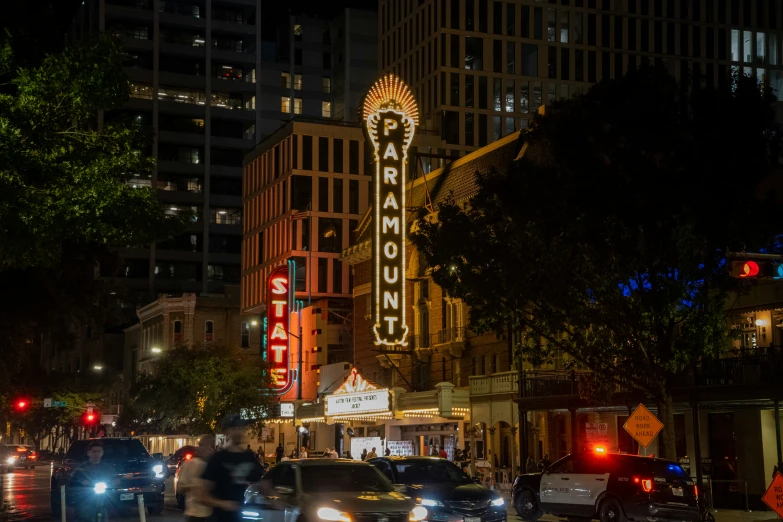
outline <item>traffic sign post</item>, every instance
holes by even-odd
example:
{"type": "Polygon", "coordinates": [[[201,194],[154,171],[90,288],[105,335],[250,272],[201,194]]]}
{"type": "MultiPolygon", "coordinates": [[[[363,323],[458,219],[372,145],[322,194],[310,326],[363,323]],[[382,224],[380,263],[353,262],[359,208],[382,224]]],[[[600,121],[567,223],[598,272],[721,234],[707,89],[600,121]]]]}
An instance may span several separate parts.
{"type": "Polygon", "coordinates": [[[762,501],[770,507],[779,517],[783,518],[783,475],[778,471],[768,489],[762,497],[762,501]]]}
{"type": "Polygon", "coordinates": [[[623,427],[642,447],[647,448],[657,436],[664,426],[643,404],[639,404],[627,420],[623,427]]]}

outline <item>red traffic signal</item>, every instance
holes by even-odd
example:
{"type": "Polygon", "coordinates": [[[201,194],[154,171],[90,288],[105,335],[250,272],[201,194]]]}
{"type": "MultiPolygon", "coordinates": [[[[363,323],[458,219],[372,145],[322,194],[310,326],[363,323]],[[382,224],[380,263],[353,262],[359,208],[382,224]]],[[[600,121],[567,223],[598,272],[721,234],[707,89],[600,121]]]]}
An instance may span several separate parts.
{"type": "Polygon", "coordinates": [[[30,404],[30,400],[21,398],[14,401],[14,410],[18,412],[23,412],[27,410],[30,404]]]}
{"type": "Polygon", "coordinates": [[[748,279],[764,277],[767,275],[766,264],[751,260],[743,260],[739,261],[731,261],[731,276],[737,278],[748,279]]]}
{"type": "Polygon", "coordinates": [[[83,424],[88,425],[92,425],[96,424],[99,418],[99,414],[96,412],[87,412],[82,415],[83,424]]]}

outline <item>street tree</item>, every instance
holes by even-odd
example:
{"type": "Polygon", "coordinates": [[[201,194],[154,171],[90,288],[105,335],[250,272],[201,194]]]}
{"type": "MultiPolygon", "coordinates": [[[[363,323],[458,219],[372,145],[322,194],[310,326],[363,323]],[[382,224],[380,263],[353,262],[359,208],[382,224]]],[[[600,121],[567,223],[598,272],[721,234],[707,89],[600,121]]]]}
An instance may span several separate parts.
{"type": "Polygon", "coordinates": [[[9,382],[12,374],[18,370],[27,345],[40,340],[41,333],[51,331],[53,337],[63,342],[70,338],[70,326],[88,318],[100,323],[106,314],[107,280],[95,276],[113,277],[123,267],[116,254],[118,248],[142,245],[168,238],[192,221],[192,213],[166,214],[152,188],[133,188],[132,179],[147,175],[155,163],[149,155],[150,133],[118,116],[120,108],[129,100],[129,82],[123,68],[125,56],[119,41],[108,37],[83,45],[67,48],[59,54],[47,56],[40,64],[15,67],[14,56],[21,43],[10,40],[9,32],[0,32],[0,162],[0,290],[7,297],[0,305],[0,387],[9,382]]]}
{"type": "Polygon", "coordinates": [[[724,305],[731,283],[726,266],[725,251],[776,251],[772,237],[780,231],[780,212],[757,189],[777,161],[779,134],[773,126],[772,96],[752,79],[739,76],[715,90],[680,84],[660,68],[646,67],[618,79],[602,81],[580,97],[554,102],[519,138],[527,153],[506,170],[477,176],[478,194],[466,204],[448,201],[420,222],[411,238],[427,262],[436,283],[469,306],[470,326],[476,331],[521,332],[526,340],[517,346],[517,354],[536,365],[548,362],[558,353],[569,355],[573,367],[592,370],[594,378],[583,387],[592,397],[607,399],[616,388],[634,391],[657,403],[663,423],[661,454],[675,458],[672,388],[682,381],[684,369],[703,358],[717,356],[727,345],[724,305]]]}
{"type": "Polygon", "coordinates": [[[215,343],[207,344],[175,348],[161,355],[156,362],[153,372],[142,374],[135,386],[127,412],[121,415],[120,424],[125,430],[161,430],[165,432],[187,431],[192,434],[215,432],[226,415],[242,413],[252,420],[251,428],[258,433],[273,401],[270,391],[270,380],[261,356],[248,354],[240,349],[215,343]]]}

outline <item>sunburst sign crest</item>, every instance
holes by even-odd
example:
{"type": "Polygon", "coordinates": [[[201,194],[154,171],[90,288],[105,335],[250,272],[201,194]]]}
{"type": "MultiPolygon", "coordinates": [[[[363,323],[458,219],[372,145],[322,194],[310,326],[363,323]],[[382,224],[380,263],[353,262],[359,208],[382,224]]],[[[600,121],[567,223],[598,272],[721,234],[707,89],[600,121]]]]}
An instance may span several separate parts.
{"type": "Polygon", "coordinates": [[[366,120],[370,115],[383,110],[391,109],[403,112],[407,116],[412,119],[416,126],[419,122],[419,113],[417,104],[414,97],[407,84],[397,76],[393,74],[388,74],[377,80],[371,87],[365,98],[363,109],[363,119],[366,120]]]}

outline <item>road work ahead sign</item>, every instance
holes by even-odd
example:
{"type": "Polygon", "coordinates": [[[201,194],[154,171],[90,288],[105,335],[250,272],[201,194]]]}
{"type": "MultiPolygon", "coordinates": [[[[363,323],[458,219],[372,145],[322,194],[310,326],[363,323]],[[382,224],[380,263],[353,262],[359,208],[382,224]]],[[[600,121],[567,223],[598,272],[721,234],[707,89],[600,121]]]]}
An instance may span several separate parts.
{"type": "Polygon", "coordinates": [[[623,426],[626,431],[643,447],[647,448],[657,436],[663,427],[663,425],[643,404],[639,404],[623,426]]]}
{"type": "Polygon", "coordinates": [[[778,514],[779,517],[783,517],[783,476],[781,473],[777,473],[766,493],[762,496],[762,500],[774,511],[778,514]]]}

